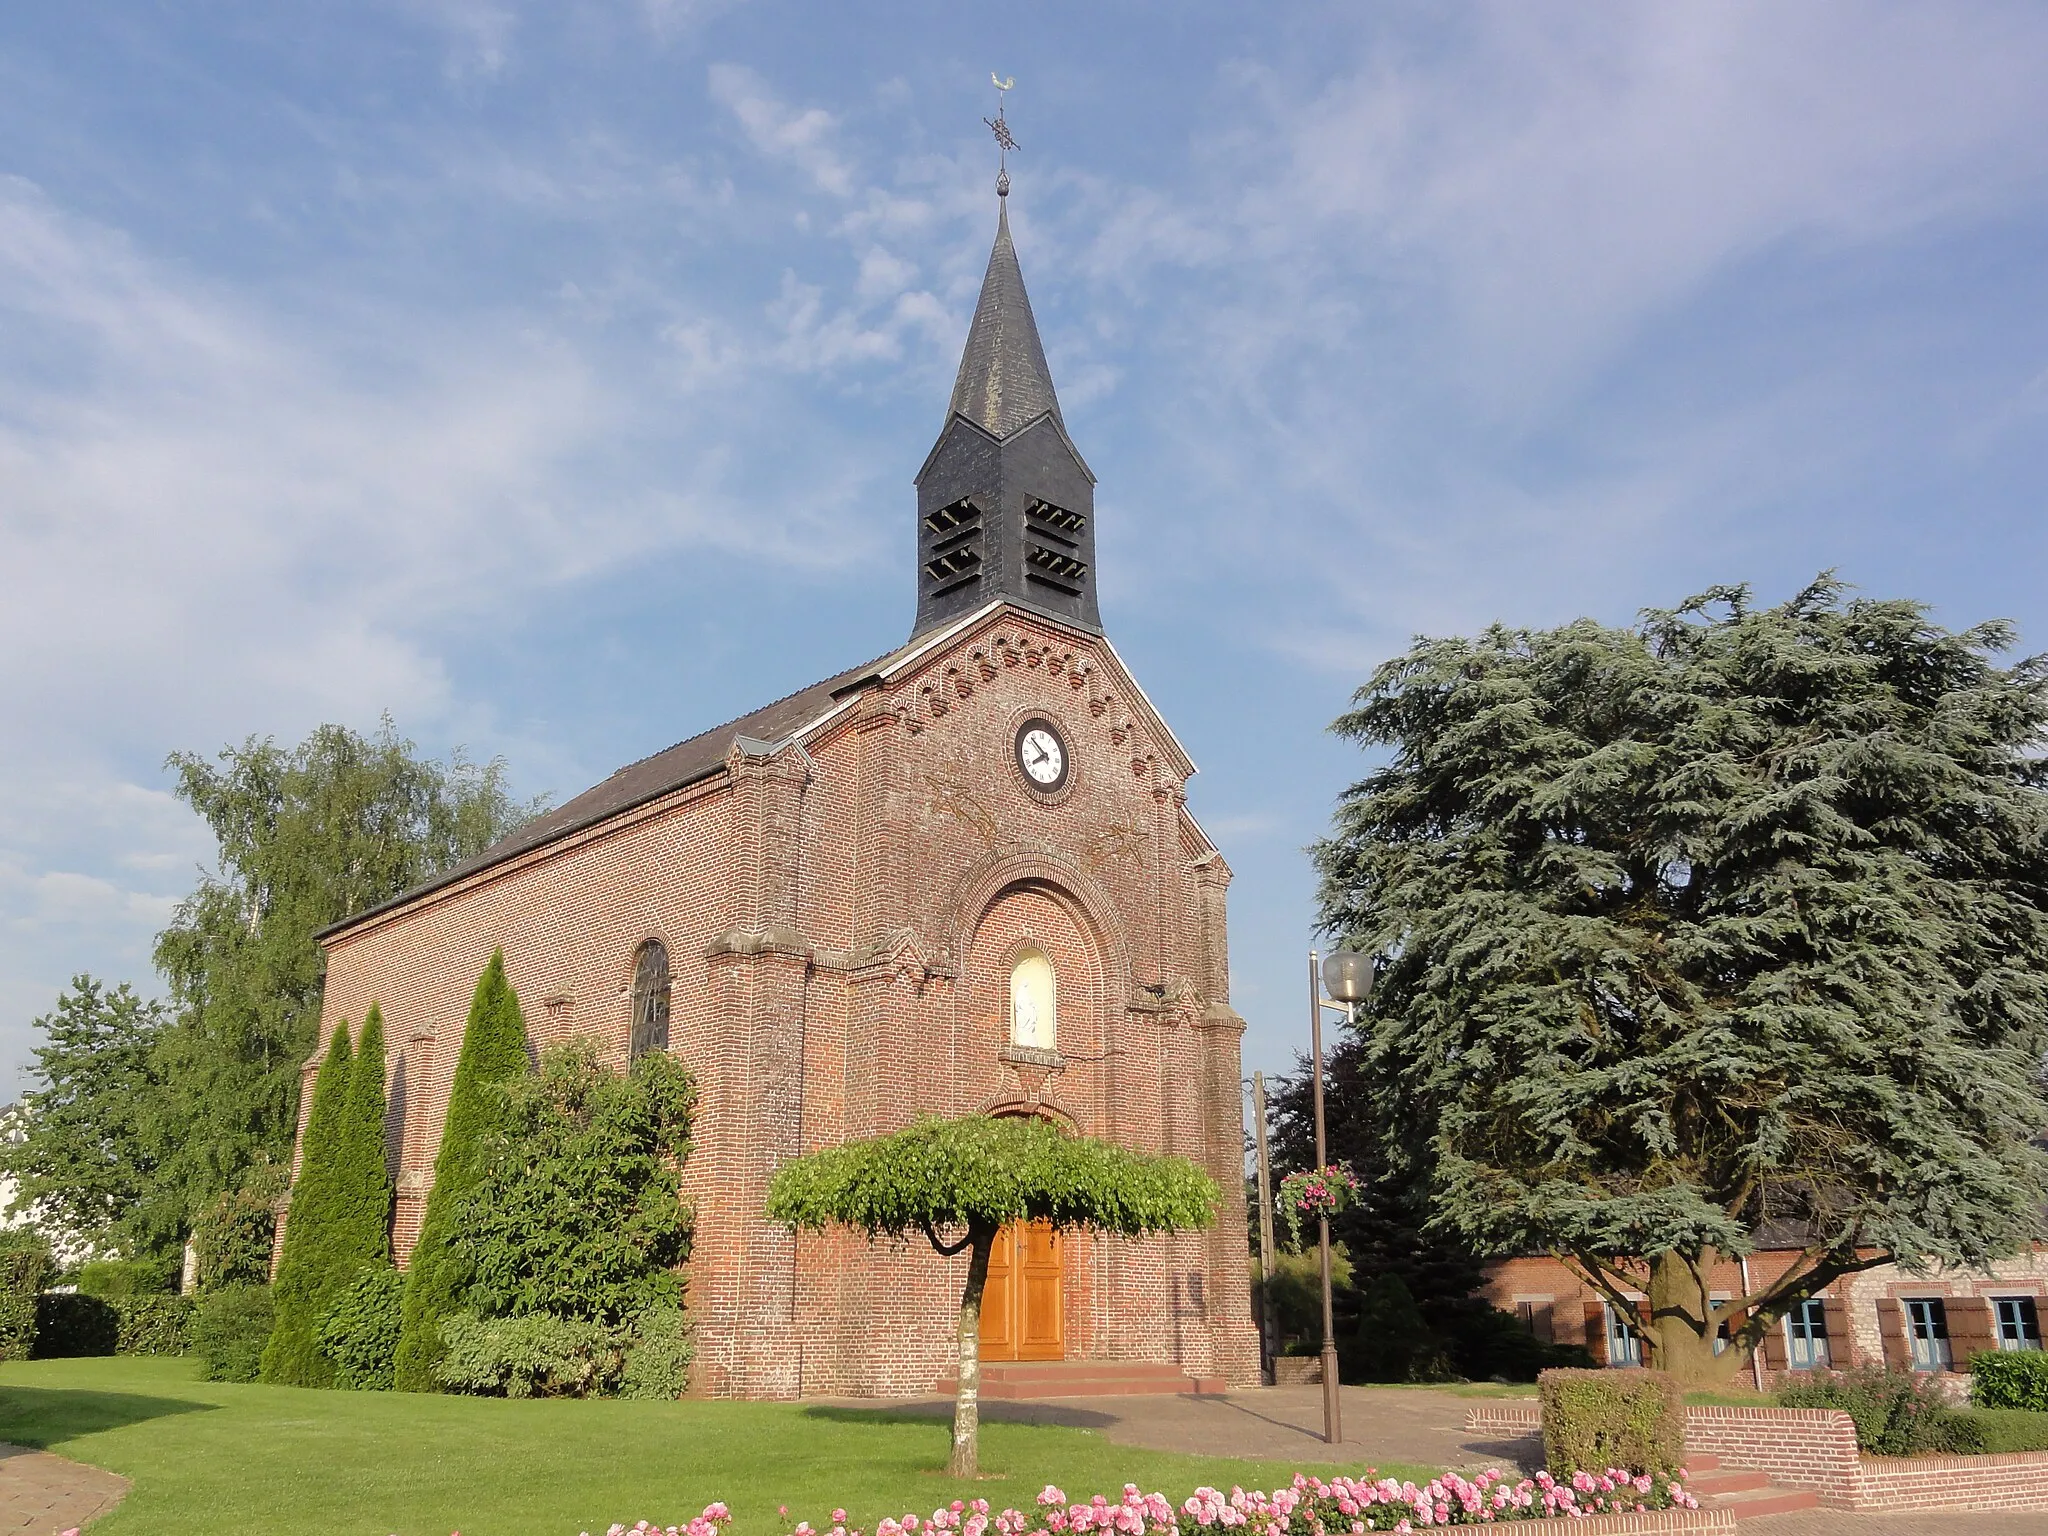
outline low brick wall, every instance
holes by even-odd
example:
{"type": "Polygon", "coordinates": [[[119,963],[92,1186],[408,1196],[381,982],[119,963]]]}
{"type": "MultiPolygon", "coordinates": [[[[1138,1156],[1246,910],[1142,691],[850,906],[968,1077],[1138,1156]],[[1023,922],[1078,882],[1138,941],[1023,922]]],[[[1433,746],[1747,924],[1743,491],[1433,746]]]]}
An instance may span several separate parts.
{"type": "Polygon", "coordinates": [[[1862,1461],[1862,1480],[1856,1509],[1908,1509],[1963,1508],[1982,1511],[2003,1510],[2048,1511],[2048,1452],[2022,1452],[1980,1456],[1933,1456],[1895,1459],[1867,1458],[1862,1461]]]}
{"type": "Polygon", "coordinates": [[[1699,1510],[1669,1510],[1500,1523],[1500,1528],[1520,1536],[1554,1536],[1568,1531],[1573,1536],[1654,1536],[1654,1533],[1702,1533],[1706,1536],[1733,1536],[1737,1529],[1733,1513],[1725,1509],[1699,1510]]]}
{"type": "Polygon", "coordinates": [[[1298,1356],[1282,1355],[1273,1358],[1274,1384],[1280,1386],[1321,1384],[1321,1360],[1319,1355],[1298,1356]]]}
{"type": "MultiPolygon", "coordinates": [[[[1762,1472],[1780,1485],[1813,1490],[1827,1506],[1854,1509],[1947,1509],[2048,1511],[2048,1451],[1992,1455],[1879,1458],[1859,1455],[1850,1416],[1835,1410],[1746,1407],[1695,1407],[1687,1409],[1686,1442],[1688,1453],[1716,1455],[1728,1469],[1762,1472]]],[[[1505,1401],[1477,1404],[1467,1413],[1467,1430],[1508,1438],[1540,1432],[1540,1410],[1534,1402],[1505,1401]]]]}

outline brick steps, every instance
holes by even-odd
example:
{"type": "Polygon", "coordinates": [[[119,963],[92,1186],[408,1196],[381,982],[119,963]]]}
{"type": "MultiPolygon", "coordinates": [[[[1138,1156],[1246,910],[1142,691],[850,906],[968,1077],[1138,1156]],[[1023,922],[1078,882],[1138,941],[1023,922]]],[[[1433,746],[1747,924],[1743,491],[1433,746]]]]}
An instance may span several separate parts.
{"type": "Polygon", "coordinates": [[[1793,1489],[1773,1484],[1766,1473],[1755,1471],[1723,1470],[1721,1457],[1711,1453],[1688,1455],[1686,1469],[1691,1475],[1687,1484],[1706,1510],[1725,1510],[1738,1521],[1820,1507],[1818,1495],[1811,1490],[1793,1489]]]}
{"type": "MultiPolygon", "coordinates": [[[[1223,1393],[1226,1384],[1220,1379],[1195,1378],[1173,1365],[1143,1362],[1075,1360],[1071,1361],[991,1362],[982,1366],[980,1396],[992,1400],[1027,1400],[1072,1397],[1192,1394],[1206,1395],[1223,1393]]],[[[949,1377],[940,1380],[933,1389],[941,1396],[952,1396],[956,1390],[956,1379],[949,1377]]]]}

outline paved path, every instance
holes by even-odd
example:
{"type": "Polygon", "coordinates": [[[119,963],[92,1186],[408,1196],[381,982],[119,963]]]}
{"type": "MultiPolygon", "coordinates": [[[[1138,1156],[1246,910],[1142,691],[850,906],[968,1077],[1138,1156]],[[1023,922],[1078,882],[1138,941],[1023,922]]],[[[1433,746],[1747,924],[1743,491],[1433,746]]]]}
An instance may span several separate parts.
{"type": "MultiPolygon", "coordinates": [[[[1343,1443],[1333,1447],[1322,1440],[1322,1394],[1319,1386],[1237,1390],[1221,1396],[1163,1395],[1019,1401],[983,1399],[980,1412],[987,1420],[1065,1425],[1093,1429],[1115,1443],[1200,1455],[1283,1460],[1304,1465],[1339,1465],[1355,1469],[1368,1460],[1465,1469],[1540,1462],[1540,1439],[1507,1440],[1466,1431],[1463,1418],[1474,1400],[1448,1392],[1413,1389],[1344,1388],[1342,1394],[1343,1443]]],[[[935,1400],[904,1406],[913,1413],[950,1414],[952,1402],[935,1400]]],[[[879,1407],[869,1398],[858,1406],[879,1407]]]]}
{"type": "Polygon", "coordinates": [[[113,1508],[130,1490],[127,1478],[48,1453],[0,1443],[0,1536],[55,1536],[78,1527],[113,1508]]]}

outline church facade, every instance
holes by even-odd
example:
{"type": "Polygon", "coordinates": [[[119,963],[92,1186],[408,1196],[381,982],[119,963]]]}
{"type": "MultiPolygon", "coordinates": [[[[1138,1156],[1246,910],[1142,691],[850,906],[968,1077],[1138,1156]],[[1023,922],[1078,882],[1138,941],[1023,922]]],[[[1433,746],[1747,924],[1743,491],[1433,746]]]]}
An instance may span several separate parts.
{"type": "Polygon", "coordinates": [[[917,478],[917,617],[906,645],[623,769],[435,882],[330,929],[322,1034],[380,1004],[392,1044],[397,1256],[403,1264],[419,1232],[471,991],[493,949],[502,948],[535,1048],[575,1035],[594,1037],[622,1066],[640,1051],[670,1050],[695,1072],[702,1097],[684,1186],[696,1216],[687,1302],[697,1330],[699,1389],[716,1395],[923,1394],[950,1373],[964,1260],[841,1234],[794,1236],[762,1215],[769,1177],[789,1157],[937,1115],[1034,1114],[1135,1149],[1186,1155],[1217,1179],[1224,1202],[1213,1230],[1138,1242],[1024,1230],[1006,1234],[993,1263],[983,1334],[984,1358],[1164,1363],[1202,1380],[1256,1383],[1259,1348],[1249,1305],[1242,1176],[1241,1019],[1229,1005],[1225,863],[1186,809],[1191,762],[1102,631],[1096,599],[1093,476],[1065,429],[1011,242],[1005,207],[944,429],[917,478]]]}

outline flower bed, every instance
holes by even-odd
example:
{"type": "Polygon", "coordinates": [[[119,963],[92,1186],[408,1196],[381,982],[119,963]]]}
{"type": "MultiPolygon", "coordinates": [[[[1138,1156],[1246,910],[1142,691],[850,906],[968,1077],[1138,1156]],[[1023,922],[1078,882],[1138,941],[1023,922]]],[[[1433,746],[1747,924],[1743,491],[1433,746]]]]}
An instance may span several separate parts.
{"type": "MultiPolygon", "coordinates": [[[[1698,1502],[1677,1479],[1665,1483],[1614,1468],[1602,1475],[1583,1473],[1562,1481],[1544,1473],[1514,1482],[1497,1469],[1469,1479],[1451,1473],[1423,1485],[1389,1479],[1299,1476],[1274,1492],[1200,1488],[1177,1507],[1162,1494],[1127,1484],[1119,1501],[1100,1496],[1075,1504],[1056,1486],[1043,1489],[1032,1510],[993,1509],[987,1500],[956,1501],[923,1517],[913,1513],[879,1519],[872,1536],[1173,1536],[1241,1529],[1246,1536],[1360,1536],[1369,1531],[1411,1532],[1425,1528],[1534,1520],[1646,1515],[1659,1510],[1698,1510],[1698,1502]]],[[[607,1536],[722,1536],[731,1514],[723,1503],[713,1503],[685,1526],[612,1525],[607,1536]]],[[[824,1528],[799,1520],[788,1536],[869,1536],[839,1508],[824,1528]]]]}

